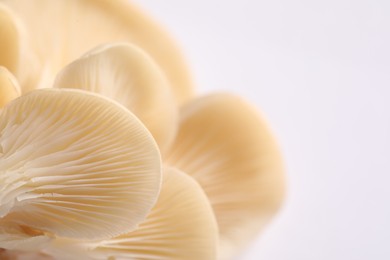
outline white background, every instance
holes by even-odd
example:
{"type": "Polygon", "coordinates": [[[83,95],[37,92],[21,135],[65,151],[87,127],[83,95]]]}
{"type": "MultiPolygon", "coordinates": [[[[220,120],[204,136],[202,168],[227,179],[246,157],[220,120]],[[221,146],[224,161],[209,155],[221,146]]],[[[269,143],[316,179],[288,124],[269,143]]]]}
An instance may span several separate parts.
{"type": "Polygon", "coordinates": [[[200,93],[218,90],[227,90],[243,96],[258,106],[267,116],[281,144],[287,165],[288,196],[283,210],[262,236],[252,245],[240,259],[247,260],[390,260],[390,105],[390,1],[386,0],[311,0],[254,0],[248,1],[210,0],[183,1],[175,0],[137,0],[138,5],[142,6],[168,29],[180,44],[189,62],[200,93]]]}

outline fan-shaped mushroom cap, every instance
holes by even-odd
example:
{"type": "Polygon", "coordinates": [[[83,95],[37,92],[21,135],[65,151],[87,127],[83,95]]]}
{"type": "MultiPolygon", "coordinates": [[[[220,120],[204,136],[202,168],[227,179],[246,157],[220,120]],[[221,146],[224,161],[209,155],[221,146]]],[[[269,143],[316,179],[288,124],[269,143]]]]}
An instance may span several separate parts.
{"type": "MultiPolygon", "coordinates": [[[[34,91],[11,102],[0,113],[0,219],[17,226],[24,226],[37,233],[43,233],[50,236],[60,236],[79,239],[107,239],[133,230],[146,216],[154,204],[159,192],[161,176],[161,165],[159,152],[156,144],[149,132],[135,116],[119,104],[103,97],[83,91],[71,90],[48,89],[34,91]]],[[[4,247],[0,241],[0,249],[4,247]]],[[[7,235],[5,230],[1,235],[7,235]]]]}
{"type": "Polygon", "coordinates": [[[1,34],[0,43],[0,66],[3,66],[14,73],[15,73],[18,65],[19,57],[19,34],[17,26],[17,22],[15,17],[9,9],[0,2],[0,36],[1,34]]]}
{"type": "MultiPolygon", "coordinates": [[[[192,82],[182,55],[171,38],[160,26],[127,0],[59,0],[55,1],[49,0],[3,0],[20,18],[24,22],[26,29],[29,34],[30,50],[36,55],[37,71],[41,73],[41,81],[33,86],[19,78],[23,91],[27,91],[34,87],[51,87],[51,81],[62,67],[81,56],[82,54],[100,44],[120,41],[131,42],[139,46],[151,55],[166,75],[179,103],[186,100],[192,95],[192,82]]],[[[29,70],[23,70],[26,74],[29,70]]]]}
{"type": "Polygon", "coordinates": [[[275,213],[282,202],[284,186],[282,161],[279,150],[267,125],[254,108],[239,98],[228,94],[215,94],[197,99],[182,108],[178,134],[172,149],[167,156],[168,163],[180,169],[194,177],[200,184],[205,191],[212,205],[219,225],[221,242],[221,259],[229,259],[243,246],[254,237],[263,226],[275,213]]]}
{"type": "Polygon", "coordinates": [[[4,67],[0,66],[0,109],[3,107],[12,100],[20,96],[20,88],[18,83],[14,76],[4,67]]]}
{"type": "Polygon", "coordinates": [[[104,95],[117,101],[126,107],[136,115],[145,125],[152,134],[159,145],[160,149],[169,146],[173,140],[177,127],[178,111],[170,88],[165,76],[155,62],[142,50],[134,45],[123,43],[103,45],[89,52],[79,59],[73,62],[62,70],[57,77],[54,86],[58,88],[70,88],[83,89],[104,95]]]}
{"type": "Polygon", "coordinates": [[[163,174],[163,183],[161,193],[155,206],[145,221],[134,231],[118,237],[98,243],[93,251],[95,259],[107,259],[109,255],[117,259],[130,259],[191,260],[209,260],[216,259],[217,255],[218,239],[218,233],[217,224],[209,202],[200,185],[189,176],[175,169],[167,168],[163,174]]]}

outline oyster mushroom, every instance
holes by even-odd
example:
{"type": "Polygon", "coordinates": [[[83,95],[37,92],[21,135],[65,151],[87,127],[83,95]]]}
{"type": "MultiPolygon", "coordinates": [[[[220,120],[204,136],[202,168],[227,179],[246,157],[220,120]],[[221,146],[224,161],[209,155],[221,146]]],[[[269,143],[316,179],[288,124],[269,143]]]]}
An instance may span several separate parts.
{"type": "Polygon", "coordinates": [[[177,102],[181,103],[192,96],[192,83],[184,60],[180,52],[171,38],[160,26],[127,0],[59,0],[55,1],[49,0],[34,1],[30,0],[2,0],[1,4],[7,5],[21,21],[28,38],[27,52],[34,56],[31,62],[26,64],[24,54],[20,59],[19,64],[21,73],[17,75],[22,87],[23,92],[39,87],[45,87],[50,86],[56,74],[62,67],[81,56],[85,52],[99,44],[111,42],[131,42],[145,50],[156,62],[162,69],[174,91],[177,102]]]}
{"type": "Polygon", "coordinates": [[[47,89],[33,91],[9,103],[0,113],[0,248],[16,250],[37,249],[45,245],[46,241],[59,237],[74,239],[108,239],[133,230],[143,221],[155,203],[160,190],[161,174],[160,154],[152,136],[138,119],[126,109],[114,101],[83,91],[71,90],[47,89]]]}
{"type": "MultiPolygon", "coordinates": [[[[217,260],[218,227],[209,201],[204,192],[197,182],[188,175],[173,168],[165,168],[163,172],[163,181],[160,195],[155,205],[145,220],[141,222],[137,229],[128,233],[109,239],[91,242],[80,240],[57,238],[45,243],[40,243],[41,252],[26,252],[32,256],[37,256],[39,260],[44,256],[49,257],[53,255],[53,259],[65,260],[82,259],[100,260],[113,259],[129,259],[194,260],[217,260]]],[[[22,251],[10,251],[15,255],[27,253],[22,251]]]]}
{"type": "Polygon", "coordinates": [[[172,178],[191,184],[181,174],[170,168],[167,172],[161,197],[150,213],[158,195],[161,173],[159,152],[151,135],[135,116],[117,103],[82,90],[100,93],[116,100],[135,113],[150,130],[163,151],[165,163],[193,176],[204,190],[216,216],[219,228],[221,259],[230,259],[257,234],[275,213],[281,203],[283,195],[283,170],[279,150],[267,125],[252,107],[240,99],[231,95],[219,94],[198,98],[182,106],[178,137],[171,143],[176,130],[176,115],[168,87],[174,92],[174,98],[179,105],[187,102],[192,95],[192,87],[181,56],[167,35],[155,24],[124,0],[113,1],[107,0],[1,0],[0,8],[0,32],[7,36],[0,39],[0,47],[11,50],[0,54],[0,64],[16,75],[23,92],[51,86],[58,71],[68,64],[56,80],[55,90],[36,91],[9,102],[19,95],[16,84],[9,72],[0,71],[0,93],[14,93],[0,102],[0,107],[6,105],[0,112],[0,248],[7,249],[4,254],[48,254],[62,260],[115,257],[121,258],[172,259],[215,259],[216,228],[209,206],[196,185],[173,185],[172,178]],[[71,63],[82,54],[99,44],[104,44],[71,63]],[[188,193],[188,204],[182,204],[179,194],[186,198],[188,193]],[[182,216],[180,221],[165,216],[182,216]],[[190,203],[196,205],[200,207],[189,208],[190,203]],[[212,231],[209,235],[203,225],[212,231]],[[68,90],[64,88],[77,88],[81,90],[68,90]],[[156,116],[156,110],[164,116],[156,116]],[[145,53],[133,45],[139,46],[145,53]]]}
{"type": "Polygon", "coordinates": [[[145,221],[140,224],[138,228],[134,231],[115,238],[94,244],[91,253],[94,259],[106,259],[109,257],[116,259],[137,259],[196,260],[217,260],[218,229],[211,206],[204,192],[197,182],[186,174],[172,168],[166,168],[163,172],[163,181],[161,193],[156,204],[145,221]]]}
{"type": "Polygon", "coordinates": [[[230,259],[234,256],[257,235],[259,231],[274,215],[281,204],[284,192],[283,170],[280,152],[273,136],[268,126],[254,108],[239,98],[229,94],[214,94],[196,99],[184,106],[181,111],[179,131],[172,148],[165,157],[167,163],[189,174],[197,180],[205,191],[210,201],[216,216],[220,232],[220,253],[221,259],[230,259]]]}
{"type": "Polygon", "coordinates": [[[165,150],[171,143],[176,133],[178,115],[178,111],[170,88],[165,76],[157,65],[150,56],[138,47],[134,45],[126,43],[114,43],[100,46],[87,53],[77,60],[73,62],[60,71],[54,84],[54,88],[73,88],[86,90],[104,95],[117,101],[134,113],[145,125],[152,134],[159,145],[159,148],[165,150]]]}
{"type": "Polygon", "coordinates": [[[0,66],[0,108],[4,107],[4,106],[12,100],[20,96],[20,88],[18,83],[14,76],[4,67],[0,66]]]}

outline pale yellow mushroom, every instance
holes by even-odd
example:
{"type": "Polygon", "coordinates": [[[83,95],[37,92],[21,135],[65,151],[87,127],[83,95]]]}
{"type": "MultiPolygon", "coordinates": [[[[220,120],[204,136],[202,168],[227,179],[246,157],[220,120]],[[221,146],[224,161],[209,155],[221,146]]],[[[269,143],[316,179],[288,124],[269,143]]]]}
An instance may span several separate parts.
{"type": "Polygon", "coordinates": [[[56,88],[70,88],[83,89],[104,95],[117,101],[126,107],[136,115],[145,125],[152,134],[159,145],[159,149],[166,149],[172,142],[176,132],[178,115],[177,106],[168,83],[165,76],[157,65],[148,54],[136,46],[126,43],[117,43],[115,44],[107,44],[96,48],[70,64],[61,71],[57,77],[54,86],[56,88]]]}
{"type": "MultiPolygon", "coordinates": [[[[162,188],[157,202],[145,220],[133,231],[111,239],[91,242],[71,239],[58,238],[46,241],[37,246],[40,250],[39,254],[52,257],[57,260],[71,260],[78,259],[105,260],[110,259],[123,260],[127,259],[160,260],[217,260],[218,240],[218,229],[215,217],[209,201],[203,190],[193,178],[173,168],[164,168],[162,188]]],[[[11,251],[16,254],[21,251],[11,251]]],[[[29,253],[35,256],[30,252],[21,252],[25,254],[29,253]]]]}
{"type": "Polygon", "coordinates": [[[133,230],[143,221],[156,201],[161,185],[161,166],[159,150],[151,135],[140,121],[130,112],[118,103],[95,94],[78,90],[47,89],[33,91],[9,103],[0,114],[0,248],[25,249],[10,245],[7,235],[17,237],[18,229],[22,230],[21,237],[37,237],[41,236],[80,239],[108,239],[133,230]],[[6,230],[10,228],[14,230],[10,233],[6,230]]]}
{"type": "Polygon", "coordinates": [[[157,259],[162,260],[217,260],[218,234],[217,224],[210,204],[207,198],[199,184],[186,174],[172,168],[166,168],[163,174],[163,183],[161,193],[155,206],[145,221],[133,232],[108,240],[102,241],[94,245],[95,248],[90,252],[93,259],[112,259],[136,259],[153,260],[157,259]]]}
{"type": "Polygon", "coordinates": [[[19,60],[19,49],[20,45],[19,32],[16,19],[10,10],[4,6],[0,4],[0,61],[0,65],[5,67],[12,72],[15,73],[17,69],[19,60]]]}
{"type": "MultiPolygon", "coordinates": [[[[87,242],[82,240],[66,239],[59,237],[53,238],[28,230],[23,231],[29,233],[30,237],[25,234],[22,243],[20,236],[15,239],[18,244],[3,254],[10,256],[25,257],[30,260],[54,259],[59,260],[87,259],[96,260],[119,259],[170,260],[213,260],[217,259],[218,249],[218,226],[210,202],[199,184],[191,177],[173,168],[165,168],[163,175],[163,180],[161,192],[155,205],[145,220],[139,224],[136,230],[111,239],[94,242],[87,242]],[[14,249],[20,248],[23,241],[23,251],[14,249]]],[[[0,244],[7,243],[0,238],[0,244]]],[[[13,233],[20,235],[21,231],[13,233]]]]}
{"type": "Polygon", "coordinates": [[[0,109],[3,107],[12,100],[20,96],[20,88],[18,83],[14,76],[4,67],[0,66],[0,109]]]}
{"type": "Polygon", "coordinates": [[[238,253],[248,242],[252,240],[269,220],[274,216],[281,204],[283,198],[284,188],[283,169],[281,156],[274,138],[267,124],[254,108],[239,98],[228,94],[216,94],[199,98],[182,108],[178,135],[171,151],[166,156],[166,162],[191,175],[197,180],[205,191],[212,205],[219,225],[221,242],[220,259],[230,259],[238,253]]]}
{"type": "Polygon", "coordinates": [[[42,68],[36,55],[32,50],[30,45],[32,41],[30,39],[23,22],[19,18],[15,12],[1,0],[0,5],[0,65],[8,69],[21,83],[22,90],[33,89],[42,81],[42,77],[45,73],[45,71],[41,71],[42,68]]]}
{"type": "MultiPolygon", "coordinates": [[[[40,81],[32,85],[28,76],[20,75],[25,81],[20,81],[24,92],[31,90],[32,88],[51,87],[51,83],[58,71],[67,64],[78,58],[84,53],[99,44],[122,41],[134,43],[149,53],[166,75],[179,103],[185,101],[192,96],[192,84],[186,64],[180,52],[171,38],[160,26],[127,0],[28,0],[1,0],[16,13],[23,22],[29,37],[29,48],[36,56],[35,64],[39,69],[32,73],[40,73],[40,81]]],[[[20,69],[26,73],[30,72],[26,69],[20,69]]]]}

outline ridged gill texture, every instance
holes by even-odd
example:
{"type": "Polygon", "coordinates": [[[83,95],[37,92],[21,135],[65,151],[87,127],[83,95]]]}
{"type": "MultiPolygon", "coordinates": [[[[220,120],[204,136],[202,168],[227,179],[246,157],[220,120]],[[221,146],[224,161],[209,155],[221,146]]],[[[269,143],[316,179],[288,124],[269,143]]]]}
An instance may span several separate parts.
{"type": "Polygon", "coordinates": [[[219,225],[221,241],[221,259],[231,259],[244,246],[256,236],[265,223],[269,221],[279,207],[282,201],[284,190],[283,170],[281,160],[281,156],[275,141],[267,125],[254,108],[239,98],[229,94],[215,94],[196,99],[182,108],[180,121],[179,132],[171,151],[166,157],[168,163],[189,174],[197,180],[205,191],[212,205],[219,225]]]}
{"type": "Polygon", "coordinates": [[[126,107],[136,115],[145,125],[152,134],[159,145],[160,149],[166,149],[172,142],[176,132],[178,116],[177,107],[171,90],[165,76],[161,71],[157,64],[153,61],[149,55],[135,45],[124,43],[118,43],[103,45],[89,52],[63,69],[57,77],[55,82],[54,87],[59,88],[73,88],[86,90],[101,94],[117,101],[126,107]]]}
{"type": "Polygon", "coordinates": [[[165,168],[163,175],[163,183],[161,193],[155,206],[145,221],[141,223],[137,230],[110,240],[100,242],[92,252],[94,253],[94,259],[106,259],[111,256],[118,260],[131,259],[158,260],[217,260],[218,234],[217,224],[209,202],[200,185],[189,176],[175,169],[169,168],[165,168]]]}
{"type": "MultiPolygon", "coordinates": [[[[126,109],[117,103],[97,95],[82,91],[70,90],[47,89],[34,91],[15,100],[6,106],[0,114],[0,220],[16,226],[22,227],[35,235],[42,233],[52,236],[60,236],[81,239],[107,239],[133,230],[146,216],[154,204],[158,195],[161,183],[161,165],[159,152],[156,144],[151,135],[137,118],[126,109]]],[[[4,247],[0,241],[0,249],[4,247]]]]}
{"type": "MultiPolygon", "coordinates": [[[[155,60],[166,76],[175,94],[176,100],[180,103],[189,99],[192,95],[192,84],[186,64],[180,52],[170,37],[160,26],[127,0],[8,0],[0,0],[11,8],[24,24],[28,39],[27,52],[33,55],[34,59],[26,64],[26,60],[21,60],[20,66],[25,67],[20,69],[21,73],[17,75],[24,92],[36,88],[51,87],[52,81],[60,69],[94,47],[103,43],[116,42],[131,42],[145,50],[155,60]]],[[[21,58],[25,59],[26,54],[21,58]]]]}

